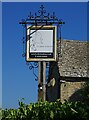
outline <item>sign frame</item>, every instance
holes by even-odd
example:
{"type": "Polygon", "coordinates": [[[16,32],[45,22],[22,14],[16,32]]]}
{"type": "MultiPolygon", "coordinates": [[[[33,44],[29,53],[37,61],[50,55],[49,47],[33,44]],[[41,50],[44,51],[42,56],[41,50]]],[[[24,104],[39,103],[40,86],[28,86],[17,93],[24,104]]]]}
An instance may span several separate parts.
{"type": "Polygon", "coordinates": [[[55,26],[49,26],[45,25],[47,26],[27,26],[26,31],[26,60],[27,62],[42,61],[56,61],[57,46],[56,32],[57,30],[56,31],[57,27],[55,26]],[[52,43],[53,41],[52,45],[53,45],[52,47],[53,51],[52,49],[51,53],[46,52],[48,51],[44,52],[40,51],[42,52],[31,52],[31,44],[30,46],[31,42],[30,42],[32,38],[32,35],[38,31],[42,32],[40,31],[42,30],[45,31],[43,30],[50,31],[48,30],[54,31],[52,33],[54,34],[50,35],[52,39],[53,36],[52,43]],[[32,33],[31,30],[34,30],[32,33]]]}

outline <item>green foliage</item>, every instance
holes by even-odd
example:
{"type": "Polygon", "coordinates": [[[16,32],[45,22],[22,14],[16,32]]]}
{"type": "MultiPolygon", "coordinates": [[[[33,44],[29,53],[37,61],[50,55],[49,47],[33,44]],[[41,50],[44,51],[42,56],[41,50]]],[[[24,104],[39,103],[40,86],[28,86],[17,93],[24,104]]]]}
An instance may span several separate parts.
{"type": "Polygon", "coordinates": [[[0,120],[1,120],[2,116],[2,109],[0,107],[0,120]]]}
{"type": "Polygon", "coordinates": [[[63,104],[59,101],[55,102],[50,102],[50,103],[46,101],[45,102],[41,102],[41,101],[36,103],[32,103],[28,105],[26,105],[26,104],[21,101],[23,100],[19,101],[19,108],[17,109],[8,109],[2,110],[2,120],[89,120],[89,106],[87,106],[87,104],[80,102],[69,102],[65,101],[63,104]]]}
{"type": "Polygon", "coordinates": [[[83,101],[89,105],[89,82],[86,82],[83,86],[81,93],[82,97],[83,97],[83,101]]]}

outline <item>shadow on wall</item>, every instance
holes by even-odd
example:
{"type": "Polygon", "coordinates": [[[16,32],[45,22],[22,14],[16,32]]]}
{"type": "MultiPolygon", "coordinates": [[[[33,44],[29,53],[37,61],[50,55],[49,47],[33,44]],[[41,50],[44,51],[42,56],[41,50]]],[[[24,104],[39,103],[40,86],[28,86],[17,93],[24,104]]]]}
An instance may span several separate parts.
{"type": "MultiPolygon", "coordinates": [[[[70,102],[75,101],[81,101],[87,103],[89,106],[89,81],[88,81],[84,83],[81,89],[77,90],[69,99],[69,101],[72,101],[70,102]]],[[[89,79],[88,78],[88,80],[89,80],[89,79]]]]}
{"type": "MultiPolygon", "coordinates": [[[[65,90],[64,88],[62,89],[61,79],[62,80],[63,80],[67,82],[71,82],[74,83],[79,82],[77,83],[82,83],[83,81],[83,83],[89,80],[89,78],[87,77],[74,77],[68,76],[70,77],[60,76],[60,74],[58,64],[58,62],[50,62],[49,75],[48,82],[46,87],[47,89],[46,100],[50,102],[54,102],[58,99],[60,99],[64,96],[61,96],[68,93],[64,91],[67,91],[67,87],[65,90]],[[61,90],[64,90],[63,94],[61,94],[61,90]]],[[[79,86],[81,87],[78,87],[79,89],[73,93],[72,94],[70,97],[67,97],[67,100],[71,102],[80,101],[84,101],[85,98],[82,94],[83,88],[80,88],[83,87],[78,84],[79,86]]],[[[70,87],[69,85],[68,88],[70,87]]],[[[76,84],[74,84],[76,85],[78,85],[76,84]]],[[[75,87],[77,88],[77,86],[75,87]]]]}
{"type": "Polygon", "coordinates": [[[69,97],[68,101],[70,102],[83,101],[84,99],[82,95],[82,89],[77,90],[74,94],[73,94],[69,97]]]}
{"type": "Polygon", "coordinates": [[[48,80],[47,89],[47,101],[52,102],[53,102],[60,98],[60,81],[59,80],[60,76],[59,72],[58,63],[56,62],[50,62],[49,76],[48,80]]]}

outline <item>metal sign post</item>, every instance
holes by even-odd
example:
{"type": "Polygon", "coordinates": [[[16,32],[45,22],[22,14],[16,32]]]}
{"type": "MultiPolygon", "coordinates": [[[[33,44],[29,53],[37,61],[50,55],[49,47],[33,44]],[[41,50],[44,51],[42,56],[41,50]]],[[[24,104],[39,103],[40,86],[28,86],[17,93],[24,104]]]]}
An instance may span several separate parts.
{"type": "Polygon", "coordinates": [[[23,55],[26,59],[27,62],[30,63],[30,69],[33,69],[33,73],[38,79],[38,100],[40,100],[45,101],[46,99],[46,62],[55,61],[56,61],[56,50],[57,52],[56,45],[57,47],[56,38],[56,33],[58,37],[58,29],[61,27],[59,26],[65,23],[61,20],[63,19],[58,19],[55,15],[54,11],[52,15],[49,14],[49,13],[46,15],[45,16],[46,12],[44,9],[44,7],[42,4],[39,11],[38,10],[39,15],[38,16],[35,12],[35,15],[32,15],[31,12],[27,19],[22,19],[22,21],[18,23],[21,24],[22,24],[24,30],[25,27],[25,38],[23,35],[23,44],[25,44],[25,50],[26,50],[23,54],[23,55]],[[38,67],[38,77],[36,76],[34,72],[34,68],[36,68],[38,67]],[[37,64],[32,65],[31,62],[38,62],[38,66],[37,65],[37,64]],[[57,31],[56,31],[56,27],[57,27],[57,31]]]}
{"type": "Polygon", "coordinates": [[[42,100],[43,101],[47,100],[46,99],[46,62],[39,62],[38,65],[38,101],[42,100]]]}
{"type": "Polygon", "coordinates": [[[47,100],[46,99],[46,62],[43,62],[43,101],[47,100]]]}
{"type": "Polygon", "coordinates": [[[42,85],[42,77],[43,79],[42,73],[43,69],[42,64],[42,62],[38,62],[38,101],[42,100],[42,88],[43,90],[42,85]]]}

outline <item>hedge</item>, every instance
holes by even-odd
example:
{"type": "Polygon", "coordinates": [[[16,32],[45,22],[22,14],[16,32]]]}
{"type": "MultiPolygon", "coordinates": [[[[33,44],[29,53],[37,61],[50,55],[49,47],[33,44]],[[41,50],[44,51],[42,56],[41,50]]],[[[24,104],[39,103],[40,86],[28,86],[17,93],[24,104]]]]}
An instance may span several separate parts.
{"type": "Polygon", "coordinates": [[[68,102],[66,100],[63,104],[59,101],[55,102],[46,102],[48,101],[42,102],[30,103],[31,104],[27,105],[21,101],[19,101],[19,108],[17,109],[6,109],[2,110],[2,120],[89,120],[89,106],[87,104],[80,102],[68,102]]]}

